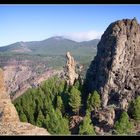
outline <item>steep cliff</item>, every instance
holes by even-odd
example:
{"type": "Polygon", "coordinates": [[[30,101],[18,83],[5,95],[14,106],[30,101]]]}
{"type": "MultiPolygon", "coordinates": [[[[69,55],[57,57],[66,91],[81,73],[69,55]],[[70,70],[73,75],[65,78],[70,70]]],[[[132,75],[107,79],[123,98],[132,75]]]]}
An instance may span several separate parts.
{"type": "Polygon", "coordinates": [[[4,74],[2,70],[0,68],[0,135],[49,135],[49,133],[45,130],[47,129],[40,128],[32,125],[28,123],[26,123],[20,122],[17,112],[14,106],[11,102],[9,94],[6,93],[5,89],[4,78],[4,74]]]}
{"type": "Polygon", "coordinates": [[[102,98],[102,107],[105,108],[109,105],[115,104],[114,105],[116,106],[127,110],[129,102],[138,95],[140,95],[140,26],[137,21],[135,17],[134,19],[127,19],[119,20],[115,22],[110,24],[102,36],[100,41],[97,47],[98,47],[97,54],[95,58],[91,63],[86,75],[86,82],[87,91],[88,93],[94,90],[100,91],[99,92],[102,98]]]}

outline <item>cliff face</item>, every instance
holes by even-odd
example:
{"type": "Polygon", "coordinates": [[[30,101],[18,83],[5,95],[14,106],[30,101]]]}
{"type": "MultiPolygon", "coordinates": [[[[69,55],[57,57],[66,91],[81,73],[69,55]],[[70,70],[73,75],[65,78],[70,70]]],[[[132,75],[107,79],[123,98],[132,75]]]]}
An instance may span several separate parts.
{"type": "Polygon", "coordinates": [[[40,128],[32,125],[28,123],[26,123],[20,122],[17,112],[14,106],[11,102],[9,94],[6,93],[5,89],[4,78],[4,74],[2,70],[0,68],[0,135],[49,135],[49,133],[45,130],[47,129],[40,128]]]}
{"type": "Polygon", "coordinates": [[[117,21],[109,25],[109,26],[106,30],[102,36],[100,41],[97,47],[98,47],[97,54],[95,58],[91,63],[86,75],[86,83],[87,91],[90,92],[93,90],[97,90],[101,94],[102,100],[102,107],[106,107],[107,105],[114,104],[119,107],[123,109],[127,109],[129,101],[139,94],[140,96],[140,26],[135,18],[131,20],[129,19],[125,19],[117,21]]]}

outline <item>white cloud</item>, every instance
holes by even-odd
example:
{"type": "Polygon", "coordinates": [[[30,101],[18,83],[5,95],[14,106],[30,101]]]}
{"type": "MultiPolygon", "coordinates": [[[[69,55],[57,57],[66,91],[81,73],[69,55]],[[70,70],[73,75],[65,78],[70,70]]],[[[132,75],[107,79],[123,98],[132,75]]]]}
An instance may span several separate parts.
{"type": "Polygon", "coordinates": [[[63,37],[76,41],[80,42],[83,41],[88,41],[94,39],[99,39],[103,33],[104,32],[99,31],[95,31],[91,30],[92,31],[82,32],[76,32],[66,33],[62,35],[63,37]]]}

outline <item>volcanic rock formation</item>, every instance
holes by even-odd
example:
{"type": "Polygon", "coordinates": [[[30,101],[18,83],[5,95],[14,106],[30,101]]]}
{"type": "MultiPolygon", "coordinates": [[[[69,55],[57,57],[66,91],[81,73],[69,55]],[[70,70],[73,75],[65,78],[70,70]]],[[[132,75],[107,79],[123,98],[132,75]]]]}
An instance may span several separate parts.
{"type": "Polygon", "coordinates": [[[76,78],[77,79],[78,78],[78,74],[76,72],[76,61],[75,63],[74,59],[70,54],[70,52],[67,52],[66,56],[67,58],[66,67],[65,65],[66,69],[66,74],[67,82],[69,85],[73,85],[76,78]]]}
{"type": "Polygon", "coordinates": [[[127,19],[119,20],[113,23],[112,22],[102,36],[100,41],[98,45],[96,46],[98,47],[97,54],[95,58],[91,63],[86,75],[86,82],[87,91],[88,93],[94,90],[96,90],[100,93],[102,100],[102,107],[105,108],[109,105],[113,104],[117,107],[119,107],[127,110],[129,102],[133,99],[138,95],[140,95],[140,26],[137,21],[135,17],[134,19],[127,19]]]}
{"type": "Polygon", "coordinates": [[[37,127],[32,125],[28,123],[26,123],[20,122],[17,111],[16,110],[10,99],[10,97],[8,93],[6,93],[5,89],[4,78],[4,74],[2,70],[0,68],[0,135],[49,135],[49,133],[45,130],[47,129],[37,127]]]}

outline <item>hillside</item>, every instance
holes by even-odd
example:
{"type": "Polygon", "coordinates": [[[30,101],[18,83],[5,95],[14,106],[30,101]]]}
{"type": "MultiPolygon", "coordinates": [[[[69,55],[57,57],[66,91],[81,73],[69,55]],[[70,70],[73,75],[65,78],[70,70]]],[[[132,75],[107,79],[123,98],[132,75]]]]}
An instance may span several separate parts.
{"type": "Polygon", "coordinates": [[[20,53],[35,54],[52,55],[62,55],[66,54],[67,51],[69,51],[75,55],[78,55],[87,56],[87,52],[89,55],[94,52],[96,51],[96,47],[99,41],[99,39],[92,40],[90,41],[78,42],[67,39],[59,36],[54,36],[56,37],[52,37],[41,41],[21,42],[17,42],[6,46],[0,47],[0,52],[20,53]]]}
{"type": "Polygon", "coordinates": [[[43,83],[38,88],[34,88],[30,89],[22,96],[18,98],[14,101],[14,104],[22,121],[26,121],[39,126],[43,127],[47,129],[49,133],[54,134],[63,134],[67,135],[71,134],[86,135],[140,135],[140,89],[139,62],[140,58],[139,51],[140,41],[139,43],[140,35],[140,26],[135,18],[133,19],[125,19],[116,21],[110,24],[102,36],[101,40],[98,44],[98,49],[97,54],[93,61],[92,61],[86,74],[86,78],[83,83],[83,79],[77,77],[74,58],[68,53],[67,54],[66,72],[65,73],[66,78],[64,79],[57,77],[52,77],[43,83]],[[27,108],[21,104],[27,104],[31,108],[27,108]]]}
{"type": "Polygon", "coordinates": [[[99,41],[99,39],[91,40],[92,41],[76,42],[59,36],[55,36],[44,40],[42,41],[21,42],[17,42],[6,46],[0,47],[0,61],[1,61],[0,65],[2,66],[6,64],[8,60],[12,58],[15,59],[23,60],[28,58],[28,60],[34,60],[39,58],[41,63],[44,58],[46,62],[48,62],[49,67],[55,68],[61,68],[64,66],[65,62],[65,55],[68,51],[72,53],[77,62],[83,65],[89,65],[89,62],[93,59],[96,54],[96,48],[99,41]]]}
{"type": "MultiPolygon", "coordinates": [[[[77,67],[77,63],[74,58],[68,51],[66,55],[67,61],[63,73],[51,77],[36,87],[30,88],[22,95],[14,100],[13,103],[17,111],[20,121],[30,123],[39,127],[44,127],[51,135],[71,135],[75,134],[80,135],[140,135],[140,73],[139,75],[140,68],[139,63],[140,57],[139,53],[140,49],[140,26],[135,18],[133,19],[125,19],[116,21],[110,24],[102,36],[100,41],[97,46],[97,53],[87,70],[85,80],[79,73],[81,66],[78,71],[77,67]]],[[[10,120],[13,119],[10,115],[10,120]]]]}
{"type": "Polygon", "coordinates": [[[89,64],[89,63],[93,58],[93,54],[96,54],[96,48],[97,42],[100,40],[94,40],[90,41],[82,42],[79,43],[62,37],[52,37],[50,38],[42,41],[22,42],[18,42],[4,47],[0,47],[0,67],[2,67],[3,68],[6,75],[5,77],[6,87],[7,93],[10,94],[11,98],[13,99],[18,96],[19,96],[26,91],[29,87],[33,87],[38,85],[39,84],[44,80],[45,80],[52,75],[57,71],[58,72],[62,70],[64,66],[66,61],[65,56],[67,51],[73,52],[75,58],[78,65],[82,65],[84,67],[83,72],[83,76],[89,64]]]}

